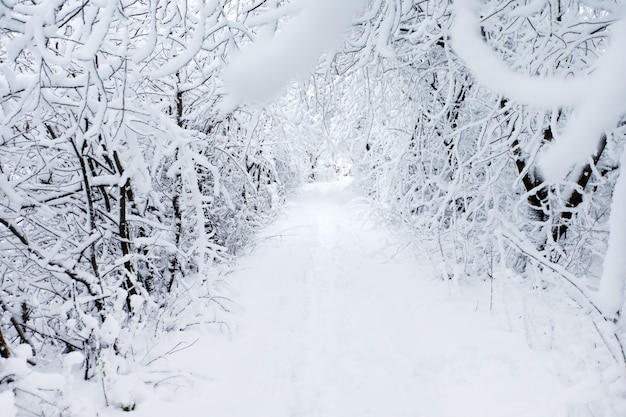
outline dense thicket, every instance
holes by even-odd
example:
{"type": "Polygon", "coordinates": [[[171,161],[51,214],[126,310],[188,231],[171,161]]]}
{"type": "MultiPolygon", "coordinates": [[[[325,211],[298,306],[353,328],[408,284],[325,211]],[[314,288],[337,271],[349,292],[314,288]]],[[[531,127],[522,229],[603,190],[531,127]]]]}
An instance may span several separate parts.
{"type": "Polygon", "coordinates": [[[624,362],[623,338],[624,272],[621,256],[606,256],[609,232],[615,238],[614,251],[621,251],[621,209],[610,210],[611,196],[616,184],[625,136],[624,101],[615,99],[610,90],[623,92],[623,82],[617,74],[624,67],[623,58],[612,57],[624,48],[620,3],[554,0],[531,2],[515,1],[459,2],[456,8],[450,2],[430,1],[373,2],[365,17],[356,25],[343,52],[336,61],[335,71],[347,79],[334,93],[347,116],[336,121],[347,130],[358,181],[363,190],[385,205],[395,218],[414,230],[416,238],[437,256],[443,278],[495,279],[514,275],[526,277],[534,286],[565,291],[599,323],[610,351],[618,362],[624,362]]]}
{"type": "MultiPolygon", "coordinates": [[[[210,3],[167,1],[84,1],[4,2],[0,5],[0,268],[0,357],[24,356],[21,344],[31,347],[30,364],[44,366],[63,353],[80,352],[85,377],[114,378],[118,364],[111,356],[125,357],[133,352],[133,335],[146,326],[158,331],[186,327],[177,314],[196,303],[200,321],[220,320],[219,312],[227,308],[214,285],[213,263],[226,260],[247,240],[254,226],[262,223],[278,207],[286,189],[298,183],[297,160],[282,137],[271,108],[258,109],[241,106],[224,115],[216,109],[224,94],[218,75],[227,54],[256,35],[242,22],[267,7],[223,0],[210,3]]],[[[0,385],[17,383],[13,390],[24,397],[23,406],[35,414],[44,413],[38,407],[50,407],[50,394],[35,393],[36,384],[20,384],[8,368],[0,377],[0,385]]]]}

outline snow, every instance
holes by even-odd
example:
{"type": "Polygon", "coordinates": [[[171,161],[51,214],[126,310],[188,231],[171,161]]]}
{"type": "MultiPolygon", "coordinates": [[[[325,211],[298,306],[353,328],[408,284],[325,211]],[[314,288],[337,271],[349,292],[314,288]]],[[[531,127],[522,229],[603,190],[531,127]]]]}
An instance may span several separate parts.
{"type": "Polygon", "coordinates": [[[63,369],[65,376],[69,376],[73,370],[83,363],[85,359],[83,353],[76,351],[68,353],[64,356],[63,361],[63,369]]]}
{"type": "Polygon", "coordinates": [[[4,417],[15,417],[17,414],[17,410],[15,406],[13,392],[9,391],[0,392],[0,408],[1,409],[4,417]]]}
{"type": "Polygon", "coordinates": [[[115,342],[119,335],[121,328],[119,324],[116,319],[112,316],[108,316],[103,323],[100,330],[101,334],[101,340],[105,343],[111,345],[115,342]]]}
{"type": "MultiPolygon", "coordinates": [[[[595,415],[619,415],[619,398],[625,398],[621,369],[610,365],[603,374],[599,371],[590,322],[576,315],[575,308],[558,308],[543,302],[538,294],[521,295],[508,276],[498,282],[491,312],[488,286],[458,289],[460,282],[435,280],[437,266],[425,259],[416,259],[407,237],[382,227],[372,214],[370,207],[348,190],[349,180],[309,185],[285,210],[280,219],[261,233],[250,253],[242,257],[236,270],[229,275],[235,301],[230,336],[219,335],[205,328],[171,335],[176,354],[155,354],[155,362],[179,373],[162,379],[153,395],[130,396],[132,386],[127,378],[116,381],[109,392],[118,406],[133,407],[135,417],[168,417],[172,415],[213,415],[223,417],[273,416],[357,416],[518,417],[587,416],[588,405],[596,402],[595,415]]],[[[110,408],[106,416],[123,416],[122,411],[110,408]]]]}
{"type": "Polygon", "coordinates": [[[614,188],[610,219],[610,233],[607,252],[603,264],[603,272],[598,291],[596,295],[598,303],[607,317],[613,319],[619,316],[619,311],[624,311],[626,296],[626,259],[623,253],[626,243],[626,152],[623,151],[620,164],[622,168],[614,188]]]}
{"type": "Polygon", "coordinates": [[[6,203],[11,209],[15,211],[19,211],[26,200],[17,192],[16,192],[15,188],[8,179],[7,176],[0,172],[0,192],[4,194],[6,203]]]}
{"type": "Polygon", "coordinates": [[[623,75],[626,70],[626,59],[623,52],[626,48],[626,22],[618,21],[611,26],[611,45],[601,58],[597,69],[580,91],[584,96],[584,102],[576,108],[566,129],[553,145],[544,153],[540,162],[544,175],[550,180],[559,180],[567,174],[573,163],[587,163],[589,159],[596,151],[601,135],[614,129],[626,109],[626,86],[623,81],[623,75]]]}
{"type": "Polygon", "coordinates": [[[113,15],[116,9],[114,3],[106,2],[99,2],[101,3],[96,5],[100,8],[98,15],[99,19],[93,23],[89,37],[83,45],[74,52],[74,58],[87,61],[92,59],[96,55],[104,41],[112,21],[113,15]]]}
{"type": "Polygon", "coordinates": [[[118,376],[109,388],[107,395],[111,405],[119,409],[127,410],[131,410],[135,408],[136,404],[142,397],[142,386],[137,379],[129,376],[118,376]]]}
{"type": "Polygon", "coordinates": [[[206,28],[206,11],[215,8],[216,2],[214,1],[209,4],[205,5],[204,1],[191,3],[198,8],[194,11],[197,15],[198,20],[190,39],[186,42],[185,49],[175,57],[171,59],[164,65],[152,73],[152,77],[159,78],[174,73],[195,58],[202,47],[204,41],[206,28]]]}
{"type": "Polygon", "coordinates": [[[570,79],[530,77],[512,70],[494,54],[488,45],[484,42],[480,33],[480,19],[477,8],[481,5],[473,0],[462,0],[454,3],[455,18],[451,31],[451,40],[454,51],[466,64],[471,69],[473,74],[481,84],[512,99],[524,103],[528,103],[549,108],[567,105],[577,105],[584,101],[587,93],[586,86],[587,81],[578,78],[570,79]]]}
{"type": "Polygon", "coordinates": [[[240,55],[236,57],[224,71],[226,83],[231,94],[231,101],[243,100],[253,102],[263,102],[272,98],[294,77],[301,75],[313,67],[321,54],[333,48],[342,37],[352,19],[362,4],[362,0],[344,0],[340,2],[333,0],[308,0],[303,4],[301,13],[294,17],[284,30],[269,39],[258,39],[240,55]]]}
{"type": "Polygon", "coordinates": [[[145,301],[144,297],[141,296],[137,294],[134,294],[130,296],[130,303],[131,309],[134,313],[138,313],[141,309],[145,301]]]}
{"type": "Polygon", "coordinates": [[[461,0],[454,3],[455,17],[451,32],[454,51],[468,66],[481,84],[512,99],[523,103],[550,108],[565,106],[571,106],[575,108],[572,119],[563,133],[555,136],[555,142],[544,151],[540,157],[540,166],[547,181],[558,181],[564,178],[575,164],[585,164],[595,152],[602,133],[613,129],[617,124],[626,107],[626,92],[622,80],[626,65],[623,51],[626,45],[626,22],[619,20],[611,26],[611,45],[594,66],[591,75],[571,78],[544,78],[527,76],[513,71],[491,51],[489,46],[483,41],[480,32],[479,3],[474,0],[461,0]]]}

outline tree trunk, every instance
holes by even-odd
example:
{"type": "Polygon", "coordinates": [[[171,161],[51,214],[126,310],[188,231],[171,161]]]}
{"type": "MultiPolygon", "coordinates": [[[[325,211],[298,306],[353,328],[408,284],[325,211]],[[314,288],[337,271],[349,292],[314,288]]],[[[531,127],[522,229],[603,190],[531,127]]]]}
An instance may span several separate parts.
{"type": "Polygon", "coordinates": [[[9,347],[3,335],[2,330],[0,327],[0,357],[5,359],[10,357],[11,356],[9,347]]]}

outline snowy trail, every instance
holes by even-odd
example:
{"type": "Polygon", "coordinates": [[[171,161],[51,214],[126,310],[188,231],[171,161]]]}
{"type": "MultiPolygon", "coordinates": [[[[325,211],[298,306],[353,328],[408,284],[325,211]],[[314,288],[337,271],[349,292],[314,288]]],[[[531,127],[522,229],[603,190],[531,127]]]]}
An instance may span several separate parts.
{"type": "Polygon", "coordinates": [[[312,184],[286,210],[282,218],[264,232],[252,254],[241,258],[241,268],[229,277],[239,294],[236,300],[243,310],[235,314],[235,329],[230,339],[205,334],[194,346],[171,358],[198,378],[192,390],[181,390],[173,399],[141,403],[135,413],[139,416],[293,417],[400,417],[405,416],[448,417],[556,416],[564,411],[565,397],[579,396],[593,387],[565,388],[552,370],[552,352],[530,350],[522,335],[509,332],[486,312],[476,312],[476,305],[453,299],[444,283],[434,280],[434,273],[403,250],[404,241],[367,219],[364,208],[345,189],[345,183],[312,184]]]}

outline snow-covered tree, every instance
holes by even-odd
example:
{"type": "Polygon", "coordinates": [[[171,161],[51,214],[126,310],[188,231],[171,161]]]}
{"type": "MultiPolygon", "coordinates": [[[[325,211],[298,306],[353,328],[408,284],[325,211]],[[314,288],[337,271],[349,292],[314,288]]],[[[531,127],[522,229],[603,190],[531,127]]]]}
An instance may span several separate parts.
{"type": "MultiPolygon", "coordinates": [[[[354,144],[357,179],[363,190],[383,203],[399,220],[413,228],[418,239],[429,244],[442,261],[442,277],[493,276],[493,263],[530,277],[545,269],[557,272],[536,285],[559,288],[587,307],[598,322],[611,321],[622,316],[624,277],[616,273],[620,264],[606,257],[610,194],[616,182],[624,140],[623,119],[623,58],[618,57],[623,35],[619,4],[608,2],[602,5],[583,1],[537,1],[439,2],[377,2],[370,2],[363,16],[356,22],[348,40],[335,57],[335,72],[363,87],[341,90],[343,100],[353,104],[355,118],[366,130],[354,144]],[[605,261],[605,275],[598,272],[605,261]]],[[[624,358],[618,346],[614,355],[624,358]]]]}
{"type": "MultiPolygon", "coordinates": [[[[4,2],[0,7],[0,126],[0,243],[2,247],[0,291],[0,356],[10,358],[26,344],[32,352],[31,364],[43,366],[54,356],[81,352],[85,378],[102,378],[105,391],[117,372],[111,355],[123,358],[132,351],[132,335],[148,325],[160,330],[185,327],[176,315],[190,304],[202,303],[206,321],[225,308],[210,280],[212,264],[226,260],[247,241],[252,231],[277,209],[286,189],[298,182],[288,144],[276,139],[278,123],[265,111],[236,106],[226,113],[219,107],[224,95],[219,73],[229,53],[254,37],[244,22],[268,4],[224,1],[212,2],[137,1],[129,2],[4,2]],[[204,287],[202,299],[193,298],[193,287],[204,287]]],[[[21,387],[21,391],[35,394],[36,386],[21,387]]],[[[48,407],[45,400],[35,407],[48,407]]]]}

